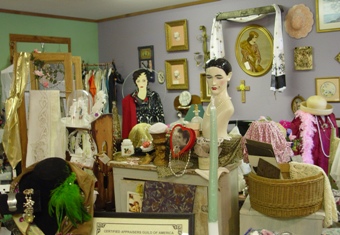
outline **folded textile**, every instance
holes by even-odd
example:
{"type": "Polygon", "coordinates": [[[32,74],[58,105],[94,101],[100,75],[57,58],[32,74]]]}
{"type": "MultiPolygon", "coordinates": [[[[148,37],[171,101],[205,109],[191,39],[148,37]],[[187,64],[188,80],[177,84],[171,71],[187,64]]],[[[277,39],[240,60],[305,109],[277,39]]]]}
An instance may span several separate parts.
{"type": "Polygon", "coordinates": [[[318,166],[306,163],[290,162],[290,175],[292,179],[298,179],[306,177],[313,176],[320,173],[320,172],[323,173],[324,177],[324,191],[323,204],[325,213],[324,226],[324,227],[328,227],[338,220],[336,204],[335,203],[335,198],[334,198],[330,183],[326,174],[322,168],[318,166]]]}
{"type": "Polygon", "coordinates": [[[142,205],[142,212],[158,212],[179,213],[192,213],[193,209],[195,196],[196,186],[194,185],[176,184],[167,182],[151,181],[146,181],[144,185],[144,193],[142,205]]]}

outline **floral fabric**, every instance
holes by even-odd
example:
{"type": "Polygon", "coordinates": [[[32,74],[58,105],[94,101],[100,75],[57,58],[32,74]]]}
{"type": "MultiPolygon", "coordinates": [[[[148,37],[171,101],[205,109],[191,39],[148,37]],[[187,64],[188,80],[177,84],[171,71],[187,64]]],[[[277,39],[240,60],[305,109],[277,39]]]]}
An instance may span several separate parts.
{"type": "MultiPolygon", "coordinates": [[[[278,124],[273,121],[261,120],[257,121],[253,121],[248,130],[244,136],[242,142],[244,146],[247,138],[256,141],[268,143],[272,145],[276,158],[277,162],[282,163],[291,161],[290,159],[294,154],[290,146],[290,142],[287,142],[284,135],[278,126],[278,124]]],[[[244,161],[248,163],[248,157],[245,146],[244,148],[245,152],[244,157],[244,161]]]]}
{"type": "Polygon", "coordinates": [[[142,212],[152,212],[183,213],[193,213],[193,208],[195,196],[196,186],[192,185],[174,184],[175,183],[152,181],[146,181],[144,185],[144,195],[143,199],[142,212]]]}

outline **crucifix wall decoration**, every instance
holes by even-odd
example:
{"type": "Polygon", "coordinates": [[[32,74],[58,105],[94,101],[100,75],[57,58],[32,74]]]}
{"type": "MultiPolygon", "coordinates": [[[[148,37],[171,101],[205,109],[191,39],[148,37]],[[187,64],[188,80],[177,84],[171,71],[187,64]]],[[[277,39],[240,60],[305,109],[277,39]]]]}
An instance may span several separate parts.
{"type": "Polygon", "coordinates": [[[237,91],[241,91],[241,99],[242,103],[245,103],[246,101],[246,93],[244,92],[249,91],[250,91],[250,86],[246,86],[245,84],[245,80],[241,80],[240,83],[241,84],[237,87],[237,91]]]}

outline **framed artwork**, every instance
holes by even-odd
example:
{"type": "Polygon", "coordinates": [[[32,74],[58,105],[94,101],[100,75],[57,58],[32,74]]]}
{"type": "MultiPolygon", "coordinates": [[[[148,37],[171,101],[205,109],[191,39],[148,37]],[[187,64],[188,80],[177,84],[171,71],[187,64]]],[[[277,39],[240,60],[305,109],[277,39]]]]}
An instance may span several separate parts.
{"type": "Polygon", "coordinates": [[[331,0],[333,1],[325,0],[316,0],[316,28],[317,32],[327,32],[340,30],[340,0],[331,0]]]}
{"type": "Polygon", "coordinates": [[[111,212],[95,212],[93,219],[93,227],[91,235],[95,235],[99,234],[103,235],[138,234],[194,234],[194,213],[178,213],[174,214],[166,213],[133,213],[111,212]]]}
{"type": "Polygon", "coordinates": [[[237,61],[242,70],[249,75],[254,77],[261,76],[267,73],[271,68],[273,57],[273,40],[272,36],[269,31],[265,28],[261,26],[257,25],[250,25],[243,28],[239,34],[236,41],[235,46],[235,52],[237,61]]]}
{"type": "Polygon", "coordinates": [[[188,39],[187,20],[185,19],[183,20],[179,20],[165,23],[165,27],[166,45],[166,49],[168,52],[177,51],[184,51],[189,50],[188,39]]]}
{"type": "Polygon", "coordinates": [[[340,77],[326,77],[324,78],[317,78],[315,79],[316,89],[316,95],[318,95],[322,96],[329,102],[340,102],[340,90],[339,92],[340,86],[340,77]]]}
{"type": "MultiPolygon", "coordinates": [[[[152,45],[148,46],[138,47],[139,64],[139,68],[145,68],[153,71],[154,69],[154,50],[152,45]]],[[[149,82],[155,82],[155,72],[152,72],[151,76],[150,77],[149,82]]]]}
{"type": "Polygon", "coordinates": [[[295,47],[294,52],[294,64],[295,70],[311,70],[313,67],[313,54],[312,47],[308,46],[304,46],[306,47],[295,47]]]}
{"type": "Polygon", "coordinates": [[[292,99],[291,105],[291,109],[294,114],[298,109],[299,111],[300,107],[301,102],[305,101],[305,100],[302,96],[298,95],[296,96],[292,99]]]}
{"type": "Polygon", "coordinates": [[[187,59],[177,59],[173,60],[166,60],[165,62],[166,76],[166,83],[167,89],[174,89],[185,90],[189,89],[188,68],[187,63],[187,59]]]}
{"type": "Polygon", "coordinates": [[[201,73],[200,76],[200,93],[201,101],[204,102],[210,102],[211,92],[209,88],[208,87],[206,80],[206,75],[205,73],[201,73]]]}

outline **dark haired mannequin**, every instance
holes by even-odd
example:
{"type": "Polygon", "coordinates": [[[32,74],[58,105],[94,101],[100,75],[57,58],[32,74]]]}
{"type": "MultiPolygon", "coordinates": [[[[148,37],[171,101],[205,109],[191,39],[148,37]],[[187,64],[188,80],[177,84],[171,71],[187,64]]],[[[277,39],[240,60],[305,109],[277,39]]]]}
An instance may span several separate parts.
{"type": "MultiPolygon", "coordinates": [[[[214,104],[216,108],[217,118],[217,127],[218,138],[222,138],[227,139],[229,138],[227,131],[228,124],[230,119],[234,112],[234,107],[228,94],[227,89],[228,82],[230,81],[232,74],[232,70],[231,66],[227,60],[223,58],[209,60],[206,64],[206,78],[208,86],[211,92],[212,99],[214,99],[214,104]]],[[[210,110],[211,104],[210,102],[204,114],[202,125],[202,133],[203,137],[209,139],[210,137],[210,110]]]]}
{"type": "Polygon", "coordinates": [[[122,104],[122,139],[128,138],[129,133],[136,124],[140,123],[144,123],[153,124],[159,122],[165,123],[163,107],[160,97],[158,93],[149,89],[148,86],[150,74],[150,71],[146,69],[138,69],[133,74],[133,78],[134,82],[137,87],[133,93],[128,95],[123,99],[122,104]]]}

